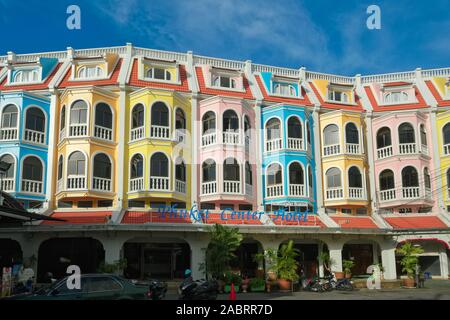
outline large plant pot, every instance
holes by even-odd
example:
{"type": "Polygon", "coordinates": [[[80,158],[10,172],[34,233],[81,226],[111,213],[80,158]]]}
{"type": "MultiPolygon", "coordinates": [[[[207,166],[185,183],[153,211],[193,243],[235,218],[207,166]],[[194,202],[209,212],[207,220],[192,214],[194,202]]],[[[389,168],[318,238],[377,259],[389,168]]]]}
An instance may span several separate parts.
{"type": "Polygon", "coordinates": [[[345,276],[344,272],[334,272],[336,279],[343,279],[345,276]]]}
{"type": "Polygon", "coordinates": [[[284,279],[279,279],[278,282],[279,287],[280,291],[291,291],[292,287],[292,282],[288,280],[284,279]]]}
{"type": "Polygon", "coordinates": [[[345,276],[346,279],[351,279],[352,278],[352,274],[350,273],[346,273],[345,276]]]}
{"type": "Polygon", "coordinates": [[[410,278],[405,278],[407,279],[403,279],[403,286],[409,288],[415,288],[415,280],[410,278]]]}
{"type": "Polygon", "coordinates": [[[277,280],[277,276],[275,272],[271,271],[269,271],[268,273],[267,271],[267,276],[269,281],[273,281],[277,280]]]}

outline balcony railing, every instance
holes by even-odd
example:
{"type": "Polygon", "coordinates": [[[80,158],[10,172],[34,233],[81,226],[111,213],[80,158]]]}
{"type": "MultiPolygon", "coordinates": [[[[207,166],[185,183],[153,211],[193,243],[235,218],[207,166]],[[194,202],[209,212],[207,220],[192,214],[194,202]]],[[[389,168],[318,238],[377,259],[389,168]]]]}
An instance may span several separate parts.
{"type": "Polygon", "coordinates": [[[135,141],[141,139],[143,139],[145,135],[145,128],[146,127],[142,126],[140,127],[139,127],[131,129],[130,136],[130,141],[135,141]]]}
{"type": "Polygon", "coordinates": [[[329,156],[333,155],[340,154],[340,144],[333,144],[335,145],[324,146],[323,151],[323,155],[325,156],[329,156]]]}
{"type": "Polygon", "coordinates": [[[97,177],[93,177],[93,187],[92,185],[93,190],[107,192],[111,192],[112,188],[112,183],[111,179],[97,177]]]}
{"type": "Polygon", "coordinates": [[[361,200],[365,199],[364,190],[363,188],[353,187],[349,187],[348,192],[349,198],[352,199],[361,199],[361,200]]]}
{"type": "Polygon", "coordinates": [[[349,154],[353,154],[357,155],[361,154],[360,150],[360,146],[359,144],[347,143],[346,144],[346,153],[349,154]]]}
{"type": "Polygon", "coordinates": [[[70,190],[82,190],[87,188],[86,181],[86,176],[82,175],[72,175],[74,176],[69,176],[67,179],[67,189],[70,190]]]}
{"type": "Polygon", "coordinates": [[[186,183],[185,181],[177,180],[176,178],[175,183],[175,190],[176,192],[185,194],[186,192],[186,183]]]}
{"type": "Polygon", "coordinates": [[[86,136],[87,134],[87,124],[70,124],[69,129],[69,136],[72,137],[86,136]]]}
{"type": "Polygon", "coordinates": [[[241,185],[240,181],[224,181],[223,185],[224,191],[223,189],[224,193],[235,194],[240,194],[241,192],[241,185]]]}
{"type": "Polygon", "coordinates": [[[395,200],[396,198],[396,190],[394,189],[390,189],[386,190],[380,191],[380,201],[388,201],[395,200]]]}
{"type": "Polygon", "coordinates": [[[414,199],[419,198],[420,194],[419,187],[403,187],[402,190],[402,195],[404,199],[414,199]]]}
{"type": "Polygon", "coordinates": [[[151,138],[164,139],[169,139],[170,135],[170,128],[165,126],[163,126],[151,125],[150,132],[150,134],[151,138]]]}
{"type": "Polygon", "coordinates": [[[14,185],[14,178],[4,178],[0,180],[1,181],[0,186],[1,190],[6,192],[10,192],[15,190],[14,185]]]}
{"type": "Polygon", "coordinates": [[[24,138],[25,141],[37,144],[45,144],[45,133],[40,131],[37,131],[29,129],[25,129],[24,138]]]}
{"type": "Polygon", "coordinates": [[[288,138],[288,149],[293,150],[299,151],[304,150],[303,141],[303,139],[299,138],[288,138]]]}
{"type": "Polygon", "coordinates": [[[446,144],[445,146],[444,144],[444,154],[446,155],[450,155],[450,144],[446,144]]]}
{"type": "Polygon", "coordinates": [[[170,189],[170,181],[169,177],[150,177],[150,183],[149,187],[150,191],[169,191],[170,189]]]}
{"type": "Polygon", "coordinates": [[[327,200],[331,200],[342,199],[343,197],[343,189],[342,187],[339,187],[335,188],[328,188],[326,191],[326,198],[327,200]]]}
{"type": "Polygon", "coordinates": [[[0,140],[6,141],[11,140],[17,140],[18,138],[18,129],[16,128],[2,128],[0,131],[0,140]]]}
{"type": "Polygon", "coordinates": [[[379,159],[383,159],[389,157],[393,155],[393,150],[392,146],[389,146],[385,147],[377,149],[377,158],[379,159]]]}
{"type": "Polygon", "coordinates": [[[204,195],[208,195],[217,193],[217,182],[215,181],[211,181],[213,182],[203,182],[201,186],[201,194],[204,195]]]}
{"type": "Polygon", "coordinates": [[[400,143],[399,146],[400,154],[415,154],[416,152],[416,144],[414,143],[400,143]]]}
{"type": "Polygon", "coordinates": [[[283,196],[283,186],[282,184],[278,184],[276,185],[272,185],[267,187],[266,190],[266,196],[270,198],[271,197],[276,197],[283,196]]]}
{"type": "Polygon", "coordinates": [[[94,130],[94,136],[97,138],[109,141],[112,141],[112,129],[97,125],[95,125],[94,130]]]}
{"type": "Polygon", "coordinates": [[[266,150],[267,152],[271,152],[276,151],[282,149],[282,139],[280,138],[277,139],[269,140],[266,142],[266,150]]]}
{"type": "Polygon", "coordinates": [[[304,197],[305,195],[305,186],[302,184],[289,184],[289,195],[291,196],[300,197],[304,197]]]}
{"type": "Polygon", "coordinates": [[[22,182],[22,186],[21,190],[24,192],[38,194],[42,194],[43,192],[43,182],[41,181],[27,180],[23,179],[22,182]]]}
{"type": "Polygon", "coordinates": [[[144,178],[142,177],[138,177],[140,178],[134,178],[130,179],[130,186],[129,188],[130,192],[141,191],[144,189],[144,178]]]}
{"type": "Polygon", "coordinates": [[[237,130],[237,132],[233,132],[229,131],[223,133],[223,142],[224,144],[228,144],[235,145],[240,144],[240,134],[237,130]]]}
{"type": "Polygon", "coordinates": [[[202,137],[202,146],[207,146],[212,145],[217,143],[217,136],[215,132],[211,133],[203,134],[202,137]]]}

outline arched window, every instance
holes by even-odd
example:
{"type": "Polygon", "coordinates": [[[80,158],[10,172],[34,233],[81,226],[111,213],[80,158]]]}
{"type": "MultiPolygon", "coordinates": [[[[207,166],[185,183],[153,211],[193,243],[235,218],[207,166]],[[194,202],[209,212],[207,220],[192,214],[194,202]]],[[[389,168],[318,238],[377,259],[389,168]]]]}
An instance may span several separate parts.
{"type": "Polygon", "coordinates": [[[16,128],[18,124],[18,110],[16,106],[14,105],[8,105],[3,108],[2,117],[2,128],[16,128]]]}
{"type": "Polygon", "coordinates": [[[338,188],[342,186],[341,177],[341,173],[339,169],[337,168],[331,168],[327,170],[326,174],[327,184],[327,188],[338,188]]]}
{"type": "Polygon", "coordinates": [[[273,118],[269,120],[266,125],[266,133],[267,139],[268,141],[278,139],[282,138],[281,137],[281,127],[280,120],[277,118],[273,118]]]}
{"type": "Polygon", "coordinates": [[[389,128],[387,127],[382,127],[384,128],[379,129],[377,133],[377,147],[378,149],[390,146],[392,145],[391,134],[391,132],[389,128]]]}
{"type": "Polygon", "coordinates": [[[339,144],[339,129],[337,125],[331,124],[329,125],[327,125],[324,129],[324,145],[326,146],[339,144]]]}
{"type": "Polygon", "coordinates": [[[251,126],[249,118],[246,114],[244,117],[244,131],[246,136],[249,137],[250,137],[251,126]]]}
{"type": "Polygon", "coordinates": [[[267,169],[267,182],[268,186],[282,184],[282,167],[277,163],[273,163],[269,165],[267,169]]]}
{"type": "Polygon", "coordinates": [[[240,168],[238,163],[236,159],[232,158],[227,158],[224,162],[224,167],[223,172],[225,181],[240,181],[240,168]]]}
{"type": "Polygon", "coordinates": [[[87,116],[88,108],[87,104],[83,101],[79,100],[75,102],[72,105],[70,113],[70,123],[73,124],[86,124],[87,122],[87,116]]]}
{"type": "Polygon", "coordinates": [[[144,126],[144,107],[142,104],[138,104],[134,106],[132,112],[132,129],[133,129],[144,126]]]}
{"type": "Polygon", "coordinates": [[[64,160],[62,155],[61,154],[58,160],[58,164],[57,179],[59,182],[63,177],[63,162],[64,160]]]}
{"type": "Polygon", "coordinates": [[[245,163],[245,178],[246,184],[251,185],[253,185],[252,169],[251,166],[247,160],[245,163]]]}
{"type": "Polygon", "coordinates": [[[291,116],[288,120],[288,137],[291,138],[303,139],[303,134],[302,123],[297,117],[293,116],[291,116]]]}
{"type": "Polygon", "coordinates": [[[306,125],[306,130],[307,140],[308,144],[311,144],[311,134],[309,122],[307,120],[306,125]]]}
{"type": "Polygon", "coordinates": [[[183,159],[179,158],[178,158],[176,163],[175,170],[175,179],[180,181],[185,182],[186,180],[186,167],[184,162],[183,159]]]}
{"type": "Polygon", "coordinates": [[[113,117],[111,109],[109,105],[105,103],[99,103],[96,105],[95,116],[95,125],[100,126],[106,128],[112,129],[112,119],[113,117]]]}
{"type": "Polygon", "coordinates": [[[408,123],[402,123],[399,127],[398,132],[399,130],[399,142],[402,143],[414,143],[415,141],[414,129],[412,125],[408,123]]]}
{"type": "Polygon", "coordinates": [[[447,189],[450,189],[450,167],[447,171],[446,176],[447,174],[447,189]]]}
{"type": "Polygon", "coordinates": [[[27,109],[26,114],[26,129],[42,132],[46,131],[45,130],[45,116],[41,109],[34,107],[32,107],[27,109]]]}
{"type": "Polygon", "coordinates": [[[64,129],[66,124],[66,108],[64,104],[61,110],[60,121],[60,131],[64,129]]]}
{"type": "Polygon", "coordinates": [[[386,94],[385,93],[384,99],[385,103],[393,103],[391,104],[398,103],[407,102],[409,99],[408,93],[404,92],[391,92],[386,94]]]}
{"type": "Polygon", "coordinates": [[[346,143],[355,144],[359,144],[359,133],[358,129],[354,123],[347,123],[346,128],[345,126],[346,136],[346,143]]]}
{"type": "Polygon", "coordinates": [[[83,153],[79,151],[74,151],[69,157],[68,162],[68,166],[67,171],[68,169],[68,175],[74,175],[81,176],[85,175],[86,165],[86,159],[83,153]]]}
{"type": "Polygon", "coordinates": [[[311,189],[313,186],[313,179],[312,170],[310,166],[309,165],[307,169],[308,173],[308,184],[311,189]]]}
{"type": "Polygon", "coordinates": [[[392,170],[387,169],[381,172],[379,177],[380,189],[381,191],[394,189],[395,187],[394,174],[392,170]]]}
{"type": "Polygon", "coordinates": [[[362,188],[362,176],[360,170],[356,167],[354,166],[350,168],[348,173],[349,185],[350,188],[362,188]]]}
{"type": "Polygon", "coordinates": [[[415,168],[411,166],[406,166],[402,171],[402,186],[406,188],[409,187],[418,187],[419,185],[418,173],[416,169],[415,168]]]}
{"type": "Polygon", "coordinates": [[[169,110],[167,106],[162,102],[156,102],[152,107],[151,112],[152,120],[151,118],[151,123],[152,125],[169,127],[169,110]]]}
{"type": "Polygon", "coordinates": [[[203,115],[202,121],[203,129],[203,134],[206,134],[215,132],[216,126],[216,120],[215,115],[211,110],[203,115]]]}
{"type": "Polygon", "coordinates": [[[14,81],[12,82],[22,83],[33,82],[37,82],[38,80],[38,74],[37,70],[23,70],[17,72],[14,77],[14,81]]]}
{"type": "Polygon", "coordinates": [[[153,154],[151,158],[150,164],[151,168],[150,169],[152,178],[153,177],[168,177],[169,175],[169,163],[168,159],[165,154],[161,153],[162,152],[158,152],[154,154],[153,154]]]}
{"type": "Polygon", "coordinates": [[[0,161],[10,164],[10,167],[6,171],[3,176],[2,178],[6,179],[10,179],[14,178],[15,174],[15,160],[12,155],[7,154],[5,155],[3,155],[0,159],[0,161]]]}
{"type": "Polygon", "coordinates": [[[100,153],[94,156],[94,163],[93,176],[99,178],[107,179],[111,179],[112,167],[111,161],[107,155],[102,153],[100,153]]]}
{"type": "Polygon", "coordinates": [[[131,179],[139,178],[143,177],[143,173],[144,163],[142,155],[138,154],[135,154],[131,159],[130,164],[130,168],[131,174],[130,172],[131,179]]]}
{"type": "Polygon", "coordinates": [[[293,184],[297,185],[301,184],[302,186],[304,183],[304,172],[302,167],[298,162],[294,162],[289,165],[289,184],[293,184]]]}
{"type": "Polygon", "coordinates": [[[170,81],[171,79],[171,75],[169,71],[162,68],[151,68],[147,70],[146,77],[149,78],[153,79],[170,81]]]}
{"type": "Polygon", "coordinates": [[[82,66],[78,71],[77,77],[80,78],[99,78],[103,76],[103,69],[98,66],[82,66]]]}
{"type": "Polygon", "coordinates": [[[428,168],[424,168],[424,180],[425,188],[430,189],[431,189],[431,178],[428,168]]]}
{"type": "Polygon", "coordinates": [[[28,156],[23,162],[23,174],[22,179],[27,180],[37,181],[41,182],[43,178],[43,167],[41,162],[38,158],[33,156],[28,156]]]}
{"type": "Polygon", "coordinates": [[[444,145],[450,144],[450,122],[446,124],[443,128],[443,135],[444,145]]]}
{"type": "Polygon", "coordinates": [[[186,129],[186,118],[184,113],[182,109],[178,108],[177,107],[175,118],[175,128],[178,129],[186,129]]]}
{"type": "Polygon", "coordinates": [[[224,112],[223,117],[223,130],[224,132],[231,131],[231,132],[236,131],[239,129],[239,119],[236,113],[232,110],[228,110],[224,112]]]}
{"type": "Polygon", "coordinates": [[[420,126],[420,130],[421,144],[425,146],[427,146],[427,139],[426,130],[424,124],[421,124],[420,126]]]}
{"type": "Polygon", "coordinates": [[[206,160],[202,165],[202,181],[205,182],[211,182],[216,181],[216,164],[214,160],[206,160]]]}

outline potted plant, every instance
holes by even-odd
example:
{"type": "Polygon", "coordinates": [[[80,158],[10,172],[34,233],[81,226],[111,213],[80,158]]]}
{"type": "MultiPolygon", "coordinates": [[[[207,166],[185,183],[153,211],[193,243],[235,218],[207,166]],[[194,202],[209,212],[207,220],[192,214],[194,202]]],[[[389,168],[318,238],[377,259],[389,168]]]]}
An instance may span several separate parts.
{"type": "Polygon", "coordinates": [[[253,278],[251,279],[249,284],[250,286],[250,290],[253,292],[264,292],[265,288],[265,280],[262,278],[260,278],[256,277],[258,278],[253,278]]]}
{"type": "Polygon", "coordinates": [[[234,284],[235,292],[238,293],[242,282],[242,279],[239,274],[233,272],[227,271],[229,272],[226,272],[224,280],[225,282],[224,292],[228,294],[231,290],[231,286],[232,282],[234,284]]]}
{"type": "Polygon", "coordinates": [[[345,277],[345,278],[350,279],[352,276],[351,269],[354,267],[355,263],[353,260],[343,260],[342,263],[344,271],[345,277]]]}
{"type": "Polygon", "coordinates": [[[419,246],[415,246],[410,242],[405,242],[401,247],[396,250],[398,254],[402,256],[400,263],[403,272],[406,272],[407,278],[403,280],[403,285],[408,288],[415,288],[415,275],[416,269],[418,262],[418,255],[425,251],[419,246]]]}

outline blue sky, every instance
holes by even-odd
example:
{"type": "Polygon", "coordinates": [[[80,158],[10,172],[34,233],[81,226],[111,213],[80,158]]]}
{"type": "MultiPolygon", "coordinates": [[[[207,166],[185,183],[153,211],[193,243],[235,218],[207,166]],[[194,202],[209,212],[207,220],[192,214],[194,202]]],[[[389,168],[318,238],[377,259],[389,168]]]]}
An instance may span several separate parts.
{"type": "Polygon", "coordinates": [[[120,45],[130,42],[137,46],[185,52],[191,49],[196,54],[233,59],[248,60],[258,63],[296,68],[303,66],[310,70],[348,75],[392,72],[419,68],[450,67],[450,13],[448,0],[425,1],[421,0],[411,1],[406,0],[370,1],[281,0],[277,1],[265,0],[146,0],[36,1],[0,0],[0,22],[2,34],[0,38],[0,55],[10,50],[20,53],[63,50],[68,46],[83,48],[120,45]],[[66,8],[74,3],[81,8],[81,30],[67,30],[66,25],[66,8]],[[381,30],[370,30],[366,28],[367,6],[375,4],[381,8],[381,30]]]}

